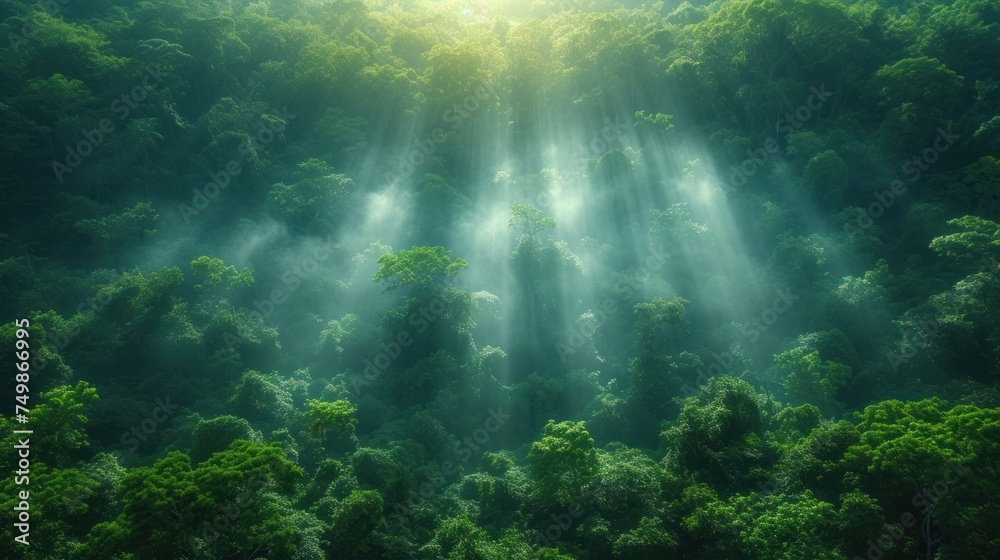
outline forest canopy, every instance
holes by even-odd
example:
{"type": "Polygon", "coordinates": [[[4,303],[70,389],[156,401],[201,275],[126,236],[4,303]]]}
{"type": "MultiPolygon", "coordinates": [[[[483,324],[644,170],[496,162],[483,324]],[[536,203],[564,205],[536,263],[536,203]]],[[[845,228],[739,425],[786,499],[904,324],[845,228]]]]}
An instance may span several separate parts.
{"type": "Polygon", "coordinates": [[[1000,557],[1000,24],[994,0],[404,0],[0,0],[0,339],[4,360],[0,557],[33,560],[289,559],[294,560],[984,559],[1000,557]]]}

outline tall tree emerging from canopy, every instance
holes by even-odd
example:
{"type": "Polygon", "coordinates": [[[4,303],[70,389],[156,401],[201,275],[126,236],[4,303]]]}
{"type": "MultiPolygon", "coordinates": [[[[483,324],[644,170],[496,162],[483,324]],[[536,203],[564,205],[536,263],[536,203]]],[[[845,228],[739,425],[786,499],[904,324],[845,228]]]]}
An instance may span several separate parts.
{"type": "Polygon", "coordinates": [[[529,204],[513,204],[509,226],[523,232],[516,237],[517,244],[509,259],[516,284],[514,296],[514,340],[511,345],[511,359],[513,367],[526,373],[546,371],[564,358],[556,351],[560,343],[565,343],[568,337],[569,320],[567,302],[567,290],[584,272],[583,264],[565,242],[554,240],[552,236],[542,233],[557,226],[555,220],[529,204]]]}
{"type": "Polygon", "coordinates": [[[440,246],[417,246],[410,249],[382,255],[377,261],[380,267],[372,281],[382,282],[388,292],[407,286],[424,287],[437,284],[447,278],[453,277],[460,271],[468,267],[468,262],[461,258],[451,259],[450,251],[440,246]]]}

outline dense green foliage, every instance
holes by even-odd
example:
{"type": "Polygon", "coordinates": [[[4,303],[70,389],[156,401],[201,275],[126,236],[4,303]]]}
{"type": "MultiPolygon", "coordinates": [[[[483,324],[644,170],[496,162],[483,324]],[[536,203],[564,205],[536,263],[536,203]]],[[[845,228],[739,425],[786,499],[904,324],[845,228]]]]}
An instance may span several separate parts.
{"type": "MultiPolygon", "coordinates": [[[[670,0],[655,2],[596,0],[219,0],[0,0],[0,346],[12,355],[30,341],[30,483],[16,475],[20,423],[6,407],[0,426],[5,469],[0,498],[7,520],[30,489],[30,547],[10,521],[0,528],[0,557],[34,560],[259,559],[465,560],[800,559],[962,560],[1000,558],[1000,11],[994,0],[670,0]]],[[[16,386],[15,358],[0,365],[6,388],[16,386]]]]}

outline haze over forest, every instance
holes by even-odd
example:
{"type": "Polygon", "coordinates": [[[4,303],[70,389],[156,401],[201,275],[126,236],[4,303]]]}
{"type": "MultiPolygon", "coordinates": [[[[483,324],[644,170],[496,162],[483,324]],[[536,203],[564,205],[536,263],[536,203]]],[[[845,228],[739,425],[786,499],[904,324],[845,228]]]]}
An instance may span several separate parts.
{"type": "Polygon", "coordinates": [[[35,560],[643,560],[981,560],[1000,557],[1000,10],[994,0],[441,1],[323,0],[0,0],[0,340],[3,380],[0,558],[35,560]]]}

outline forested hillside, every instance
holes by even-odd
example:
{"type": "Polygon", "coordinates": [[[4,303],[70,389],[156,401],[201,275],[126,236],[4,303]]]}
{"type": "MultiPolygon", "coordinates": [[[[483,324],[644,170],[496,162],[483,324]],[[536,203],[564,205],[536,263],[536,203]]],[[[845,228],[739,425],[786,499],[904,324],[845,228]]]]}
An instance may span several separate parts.
{"type": "Polygon", "coordinates": [[[350,560],[758,560],[979,560],[1000,558],[1000,7],[994,0],[721,0],[715,1],[485,0],[0,0],[0,346],[4,351],[0,558],[35,560],[350,560]]]}

